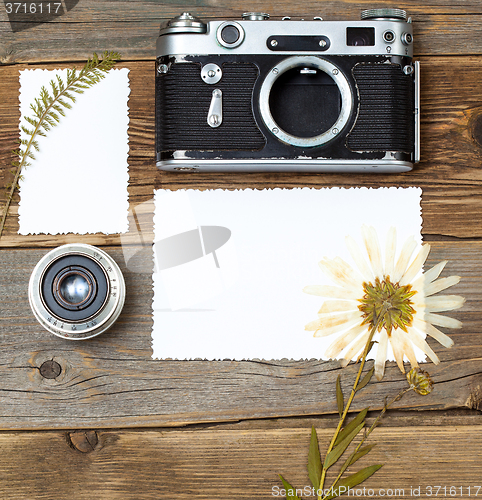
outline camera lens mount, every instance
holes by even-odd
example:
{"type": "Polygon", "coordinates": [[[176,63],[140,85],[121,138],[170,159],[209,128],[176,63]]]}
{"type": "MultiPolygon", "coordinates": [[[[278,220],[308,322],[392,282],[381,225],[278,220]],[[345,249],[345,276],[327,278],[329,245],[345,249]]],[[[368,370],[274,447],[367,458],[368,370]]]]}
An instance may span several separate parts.
{"type": "Polygon", "coordinates": [[[79,340],[91,338],[104,332],[116,321],[122,309],[125,298],[125,285],[123,275],[114,260],[107,254],[98,248],[84,244],[67,244],[50,251],[38,262],[31,275],[28,293],[30,305],[35,316],[42,326],[53,334],[66,339],[79,340]]]}
{"type": "MultiPolygon", "coordinates": [[[[337,66],[325,59],[314,56],[293,56],[281,61],[269,71],[261,86],[259,100],[259,108],[261,116],[267,128],[281,141],[294,146],[303,147],[315,147],[323,145],[337,137],[347,124],[351,115],[353,104],[353,96],[347,79],[343,73],[337,66]],[[321,96],[318,104],[320,109],[333,105],[333,101],[338,97],[340,103],[339,110],[335,109],[338,116],[331,121],[329,116],[327,120],[326,129],[321,132],[317,130],[313,136],[307,133],[295,135],[293,130],[287,131],[277,123],[273,115],[270,103],[277,93],[276,84],[278,79],[294,69],[299,69],[300,73],[308,74],[320,71],[330,78],[327,78],[339,95],[334,97],[332,93],[327,93],[325,97],[321,96]]],[[[289,122],[289,116],[284,122],[289,122]]],[[[310,122],[312,120],[304,120],[310,122]]]]}

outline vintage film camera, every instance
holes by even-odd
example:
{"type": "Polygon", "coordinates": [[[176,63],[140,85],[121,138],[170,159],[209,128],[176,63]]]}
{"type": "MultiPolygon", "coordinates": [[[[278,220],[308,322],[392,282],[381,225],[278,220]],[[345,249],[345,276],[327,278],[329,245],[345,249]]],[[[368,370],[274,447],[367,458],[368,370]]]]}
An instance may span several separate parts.
{"type": "Polygon", "coordinates": [[[205,23],[187,12],[169,21],[161,30],[157,43],[156,84],[156,137],[157,165],[161,170],[225,171],[371,172],[384,173],[410,171],[419,158],[419,64],[413,61],[412,23],[403,10],[386,8],[362,11],[361,21],[290,20],[268,20],[269,15],[261,13],[245,13],[240,21],[216,20],[205,23]]]}

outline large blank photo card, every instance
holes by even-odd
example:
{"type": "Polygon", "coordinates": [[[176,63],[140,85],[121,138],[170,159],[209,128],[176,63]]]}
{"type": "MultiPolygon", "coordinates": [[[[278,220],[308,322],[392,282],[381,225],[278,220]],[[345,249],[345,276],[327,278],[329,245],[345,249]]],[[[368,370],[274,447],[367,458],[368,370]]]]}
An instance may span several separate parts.
{"type": "MultiPolygon", "coordinates": [[[[350,310],[350,303],[343,304],[343,299],[356,299],[351,284],[371,271],[378,261],[398,263],[402,247],[411,249],[411,257],[403,266],[409,266],[421,246],[421,188],[344,189],[336,188],[317,189],[299,188],[266,190],[182,190],[178,191],[158,190],[155,194],[154,292],[153,307],[153,358],[165,359],[241,360],[246,359],[323,359],[325,352],[335,339],[332,335],[315,335],[310,325],[322,315],[323,300],[316,290],[333,290],[331,303],[337,312],[338,325],[352,326],[350,320],[356,312],[350,310]],[[334,268],[325,267],[323,259],[330,259],[334,268]],[[376,249],[377,256],[367,254],[367,249],[376,249]]],[[[424,354],[419,350],[416,358],[423,360],[424,354]]],[[[348,347],[336,357],[346,355],[348,347]]]]}

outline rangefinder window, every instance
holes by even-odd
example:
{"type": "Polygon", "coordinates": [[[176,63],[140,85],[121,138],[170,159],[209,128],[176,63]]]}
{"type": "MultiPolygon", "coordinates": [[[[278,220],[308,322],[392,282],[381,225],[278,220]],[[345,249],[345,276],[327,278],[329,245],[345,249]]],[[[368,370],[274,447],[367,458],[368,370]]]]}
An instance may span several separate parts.
{"type": "Polygon", "coordinates": [[[375,46],[375,29],[372,27],[348,27],[346,30],[346,34],[347,46],[375,46]]]}

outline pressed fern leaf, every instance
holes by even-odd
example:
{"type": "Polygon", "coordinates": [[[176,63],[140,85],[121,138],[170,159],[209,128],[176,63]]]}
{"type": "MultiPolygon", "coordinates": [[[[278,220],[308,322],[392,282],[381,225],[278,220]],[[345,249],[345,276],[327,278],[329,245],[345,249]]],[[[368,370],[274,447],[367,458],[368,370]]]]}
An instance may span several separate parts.
{"type": "Polygon", "coordinates": [[[3,211],[2,219],[0,223],[0,238],[2,234],[9,209],[12,202],[15,192],[19,187],[22,169],[30,165],[29,160],[36,160],[33,151],[39,151],[39,144],[35,137],[40,136],[45,137],[48,131],[59,123],[60,117],[65,116],[65,110],[71,108],[76,99],[76,94],[80,94],[103,79],[107,73],[121,57],[120,53],[105,51],[100,59],[95,52],[80,71],[75,68],[67,70],[66,82],[58,75],[49,82],[49,88],[42,87],[39,95],[30,106],[33,115],[29,117],[23,117],[25,123],[21,125],[21,129],[28,138],[19,140],[19,148],[11,152],[18,157],[18,160],[12,161],[14,178],[7,188],[7,201],[3,211]]]}

